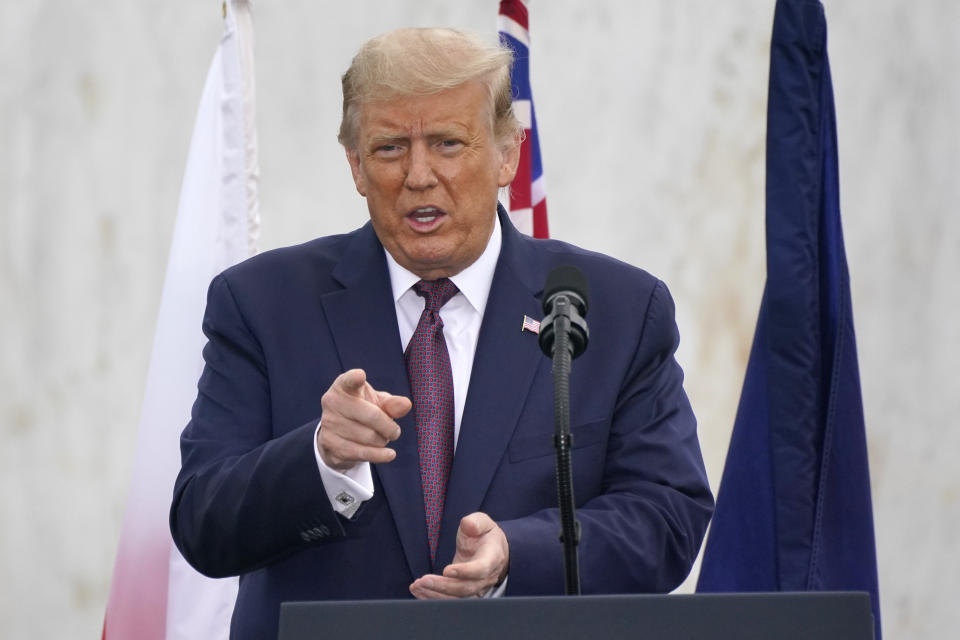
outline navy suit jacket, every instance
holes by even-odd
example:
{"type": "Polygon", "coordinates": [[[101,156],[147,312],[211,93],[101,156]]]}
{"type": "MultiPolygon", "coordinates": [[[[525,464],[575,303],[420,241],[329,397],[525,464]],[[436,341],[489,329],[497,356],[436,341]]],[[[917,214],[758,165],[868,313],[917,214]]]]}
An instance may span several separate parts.
{"type": "Polygon", "coordinates": [[[536,334],[521,330],[523,316],[542,317],[540,294],[548,271],[563,263],[582,268],[590,282],[590,347],[573,364],[571,383],[574,490],[583,534],[579,549],[583,593],[666,592],[684,579],[697,553],[713,507],[696,434],[696,421],[682,387],[683,374],[673,355],[678,343],[672,300],[664,284],[640,269],[557,241],[531,239],[516,231],[501,208],[503,243],[481,328],[442,520],[436,567],[430,565],[412,412],[402,420],[395,461],[374,466],[375,494],[350,521],[333,512],[315,463],[313,440],[323,394],[340,372],[362,367],[374,388],[409,397],[409,388],[384,251],[369,223],[356,231],[262,254],[223,272],[211,283],[203,328],[209,340],[192,419],[181,436],[182,469],[176,483],[170,517],[173,538],[188,562],[209,576],[241,575],[231,638],[275,638],[280,602],[292,600],[410,598],[409,583],[432,570],[439,572],[453,559],[458,521],[469,512],[485,511],[503,528],[509,542],[510,562],[507,595],[560,594],[564,586],[554,467],[552,362],[541,353],[536,334]]]}

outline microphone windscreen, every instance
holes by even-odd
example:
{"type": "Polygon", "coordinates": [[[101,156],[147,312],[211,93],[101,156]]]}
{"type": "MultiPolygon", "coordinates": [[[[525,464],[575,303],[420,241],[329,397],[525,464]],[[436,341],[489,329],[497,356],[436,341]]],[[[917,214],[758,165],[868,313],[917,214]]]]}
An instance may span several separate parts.
{"type": "Polygon", "coordinates": [[[585,316],[588,308],[588,295],[589,291],[587,278],[579,268],[571,265],[560,265],[549,273],[544,287],[543,300],[544,311],[548,313],[547,306],[552,296],[562,291],[574,293],[582,299],[584,306],[581,314],[585,316]]]}

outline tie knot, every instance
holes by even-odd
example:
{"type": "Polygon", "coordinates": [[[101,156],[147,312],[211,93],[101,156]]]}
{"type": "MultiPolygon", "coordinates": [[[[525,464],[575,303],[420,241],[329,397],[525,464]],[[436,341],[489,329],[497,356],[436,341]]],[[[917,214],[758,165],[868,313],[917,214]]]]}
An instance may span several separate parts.
{"type": "Polygon", "coordinates": [[[443,278],[436,280],[421,280],[412,286],[417,294],[425,299],[425,309],[436,313],[459,291],[455,284],[447,278],[443,278]]]}

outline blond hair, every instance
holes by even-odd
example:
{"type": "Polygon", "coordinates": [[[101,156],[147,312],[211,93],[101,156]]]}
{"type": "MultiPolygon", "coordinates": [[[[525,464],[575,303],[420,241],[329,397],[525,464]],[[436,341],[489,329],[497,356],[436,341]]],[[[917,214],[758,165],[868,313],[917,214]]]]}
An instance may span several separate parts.
{"type": "Polygon", "coordinates": [[[343,115],[338,136],[339,142],[349,149],[356,149],[360,112],[364,104],[389,100],[394,97],[428,95],[458,87],[469,81],[478,81],[486,87],[491,98],[493,134],[498,143],[505,145],[524,132],[513,112],[510,76],[513,53],[507,46],[489,44],[475,34],[447,28],[406,28],[389,32],[368,40],[357,53],[342,79],[343,101],[343,115]]]}

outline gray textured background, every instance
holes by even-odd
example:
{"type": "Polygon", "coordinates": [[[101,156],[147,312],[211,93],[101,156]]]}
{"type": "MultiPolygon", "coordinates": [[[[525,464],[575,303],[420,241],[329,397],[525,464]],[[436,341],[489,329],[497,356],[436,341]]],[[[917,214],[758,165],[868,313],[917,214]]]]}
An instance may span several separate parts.
{"type": "MultiPolygon", "coordinates": [[[[221,31],[220,1],[30,0],[0,3],[0,478],[0,637],[13,638],[98,638],[130,475],[136,428],[185,157],[202,82],[221,31]]],[[[533,17],[533,81],[546,170],[552,234],[645,267],[667,281],[677,300],[684,364],[712,482],[718,485],[763,283],[763,150],[768,51],[774,0],[536,0],[533,17]]],[[[960,135],[954,121],[960,113],[960,4],[953,0],[826,2],[838,113],[842,205],[851,275],[871,460],[882,600],[886,638],[939,638],[960,623],[955,599],[960,517],[960,429],[958,286],[960,267],[960,135]]],[[[361,40],[400,25],[450,25],[494,32],[496,0],[431,0],[328,2],[261,0],[255,6],[264,249],[354,227],[366,218],[336,139],[340,75],[361,40]]]]}

